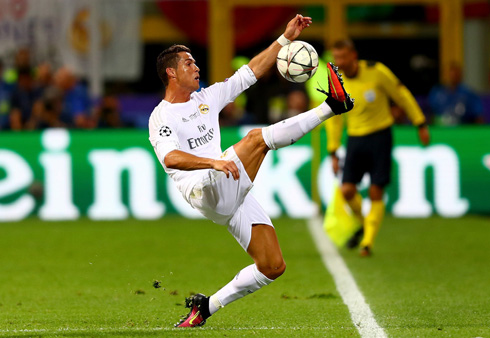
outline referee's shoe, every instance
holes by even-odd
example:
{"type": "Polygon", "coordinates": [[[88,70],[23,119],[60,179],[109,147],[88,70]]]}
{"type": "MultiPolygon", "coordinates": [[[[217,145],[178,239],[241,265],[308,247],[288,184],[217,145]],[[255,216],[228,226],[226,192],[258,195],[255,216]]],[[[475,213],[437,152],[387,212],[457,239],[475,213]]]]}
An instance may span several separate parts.
{"type": "Polygon", "coordinates": [[[341,74],[338,71],[338,67],[334,66],[330,61],[327,65],[328,80],[329,92],[324,91],[326,90],[316,88],[317,90],[327,95],[327,99],[325,101],[333,111],[335,115],[339,115],[347,112],[351,110],[354,106],[354,99],[345,91],[341,74]]]}

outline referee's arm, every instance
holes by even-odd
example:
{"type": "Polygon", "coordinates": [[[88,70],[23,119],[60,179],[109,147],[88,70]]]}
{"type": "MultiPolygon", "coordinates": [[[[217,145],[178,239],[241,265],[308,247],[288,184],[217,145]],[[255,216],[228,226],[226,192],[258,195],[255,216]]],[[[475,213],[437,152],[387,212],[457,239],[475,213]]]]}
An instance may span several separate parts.
{"type": "Polygon", "coordinates": [[[417,126],[425,123],[425,118],[418,104],[413,96],[410,92],[388,68],[381,63],[377,63],[376,67],[378,68],[380,82],[390,98],[400,107],[405,111],[408,117],[412,121],[413,125],[417,126]]]}
{"type": "Polygon", "coordinates": [[[414,125],[419,127],[419,137],[423,145],[428,145],[430,137],[425,117],[417,102],[411,93],[389,69],[379,62],[376,66],[378,70],[380,82],[388,95],[397,105],[403,109],[412,123],[414,125]]]}

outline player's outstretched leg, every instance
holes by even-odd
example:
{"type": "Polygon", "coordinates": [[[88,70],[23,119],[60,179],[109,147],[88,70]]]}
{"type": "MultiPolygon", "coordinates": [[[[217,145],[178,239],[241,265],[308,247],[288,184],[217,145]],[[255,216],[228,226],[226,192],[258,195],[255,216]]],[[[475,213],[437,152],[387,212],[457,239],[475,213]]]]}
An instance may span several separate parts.
{"type": "Polygon", "coordinates": [[[338,72],[338,68],[329,63],[327,68],[328,78],[329,92],[319,89],[319,91],[327,95],[327,99],[318,107],[311,110],[262,129],[264,140],[268,147],[273,150],[293,144],[324,121],[333,116],[342,114],[351,110],[354,105],[354,101],[345,90],[341,76],[338,72]]]}
{"type": "Polygon", "coordinates": [[[235,151],[242,162],[248,175],[253,182],[263,160],[269,149],[273,150],[293,144],[327,119],[333,116],[345,113],[349,111],[353,108],[353,100],[345,91],[341,77],[336,68],[329,62],[328,71],[328,75],[329,93],[319,90],[327,95],[327,99],[319,106],[306,112],[261,129],[254,129],[244,138],[234,146],[235,151]]]}

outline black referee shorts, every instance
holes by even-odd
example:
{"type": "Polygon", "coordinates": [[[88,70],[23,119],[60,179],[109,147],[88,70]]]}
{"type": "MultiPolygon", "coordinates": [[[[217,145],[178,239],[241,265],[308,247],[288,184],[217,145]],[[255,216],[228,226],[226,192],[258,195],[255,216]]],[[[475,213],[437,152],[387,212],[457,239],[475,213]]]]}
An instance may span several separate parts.
{"type": "Polygon", "coordinates": [[[347,151],[344,165],[342,183],[349,183],[358,184],[361,180],[365,173],[369,173],[371,179],[371,183],[383,187],[390,183],[392,141],[392,134],[391,127],[363,136],[356,137],[349,136],[347,143],[347,151]]]}

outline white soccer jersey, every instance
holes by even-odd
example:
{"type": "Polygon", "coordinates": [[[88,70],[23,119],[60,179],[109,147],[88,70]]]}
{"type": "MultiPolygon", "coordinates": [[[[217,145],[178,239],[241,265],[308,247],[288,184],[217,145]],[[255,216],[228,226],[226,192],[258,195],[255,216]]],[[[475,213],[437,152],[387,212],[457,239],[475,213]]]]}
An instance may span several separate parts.
{"type": "Polygon", "coordinates": [[[163,99],[153,111],[149,120],[149,139],[160,162],[169,176],[172,178],[187,201],[195,184],[201,181],[210,169],[187,171],[167,168],[164,163],[165,156],[170,152],[177,149],[197,156],[216,159],[220,157],[222,153],[218,117],[221,110],[229,103],[234,101],[237,96],[257,81],[253,72],[246,64],[238,70],[234,75],[222,82],[217,83],[198,92],[192,93],[190,100],[184,103],[177,103],[171,104],[163,99]]]}

